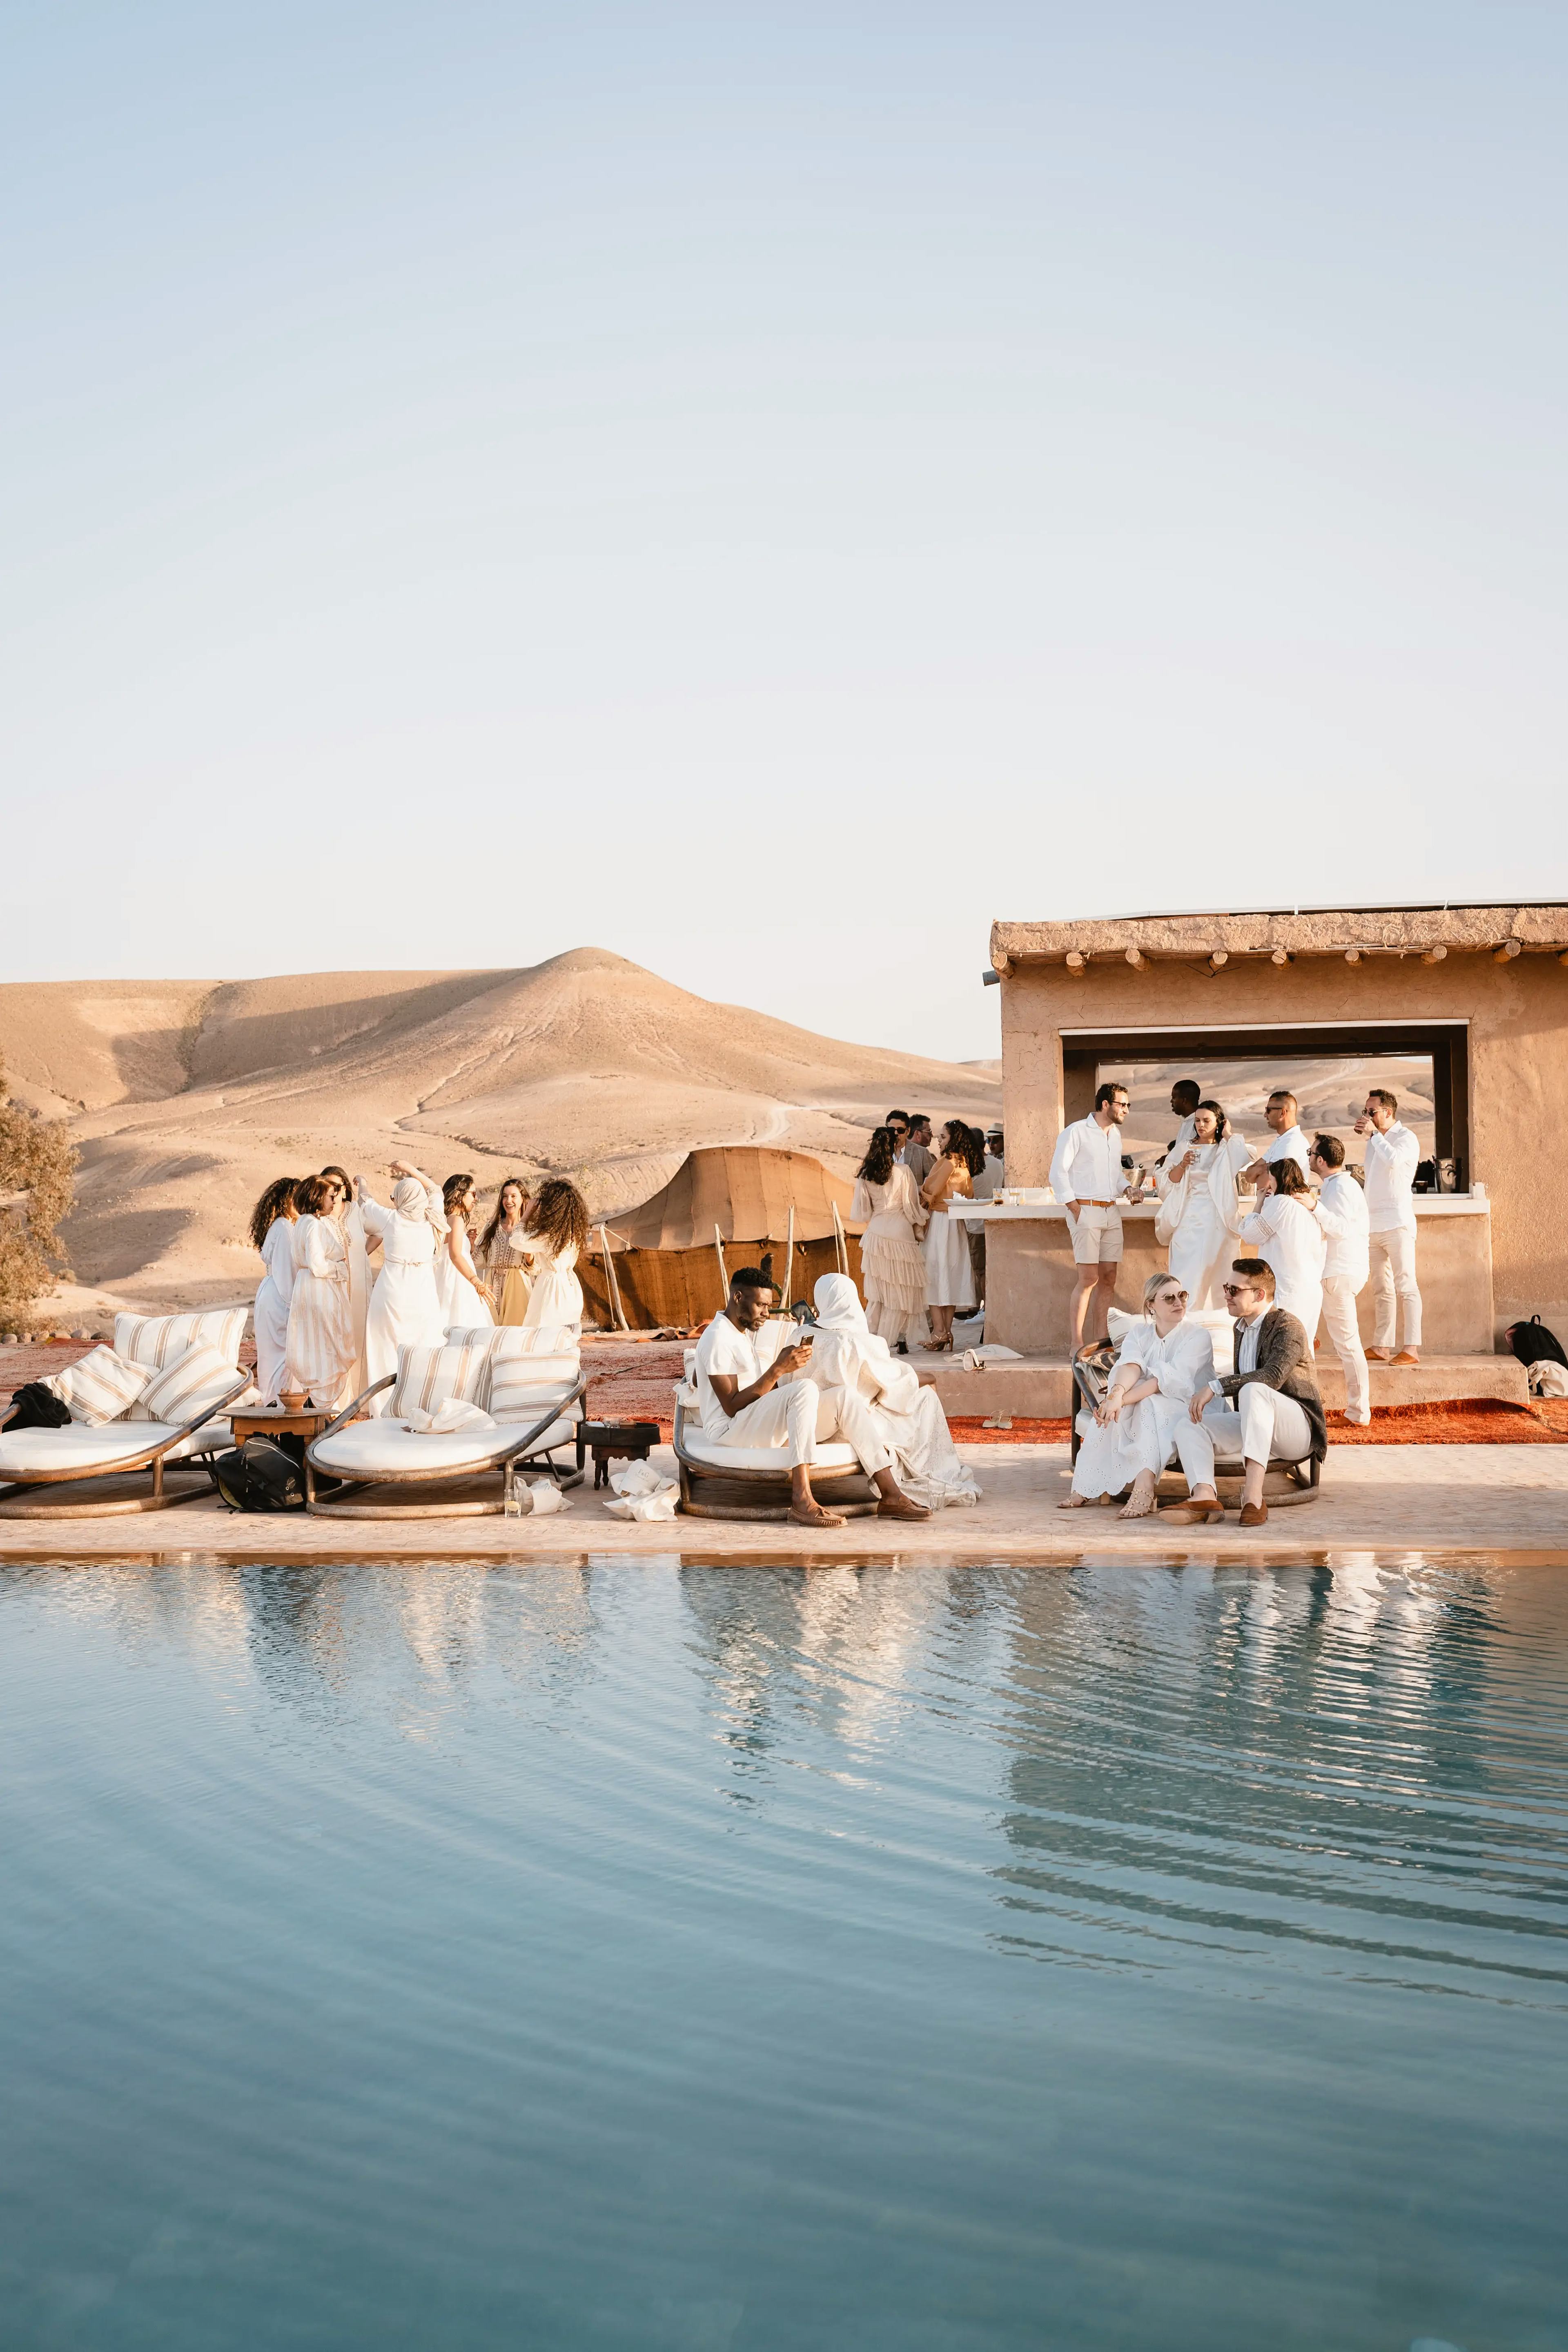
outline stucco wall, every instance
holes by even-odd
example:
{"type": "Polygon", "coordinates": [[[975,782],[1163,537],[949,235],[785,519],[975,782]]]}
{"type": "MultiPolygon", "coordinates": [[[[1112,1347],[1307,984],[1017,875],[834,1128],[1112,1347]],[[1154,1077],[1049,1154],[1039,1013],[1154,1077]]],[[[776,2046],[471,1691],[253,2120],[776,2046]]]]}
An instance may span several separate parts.
{"type": "Polygon", "coordinates": [[[1009,1181],[1043,1184],[1062,1118],[1062,1031],[1121,1027],[1281,1026],[1308,1022],[1466,1020],[1469,1024],[1469,1181],[1485,1182],[1492,1199],[1491,1237],[1496,1330],[1519,1315],[1538,1311],[1564,1337],[1568,1330],[1568,971],[1551,955],[1524,954],[1501,966],[1487,956],[1452,953],[1440,966],[1380,956],[1352,967],[1340,958],[1301,957],[1288,966],[1237,960],[1211,975],[1196,963],[1161,960],[1139,972],[1124,963],[1093,961],[1081,978],[1071,978],[1060,964],[1016,965],[1002,982],[1004,1099],[1009,1181]]]}

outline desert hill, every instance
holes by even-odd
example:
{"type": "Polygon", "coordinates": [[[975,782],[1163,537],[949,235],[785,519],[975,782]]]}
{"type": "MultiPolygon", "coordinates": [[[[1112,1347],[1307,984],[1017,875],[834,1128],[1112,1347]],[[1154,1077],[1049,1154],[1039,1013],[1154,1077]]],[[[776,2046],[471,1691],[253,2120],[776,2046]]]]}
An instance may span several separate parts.
{"type": "Polygon", "coordinates": [[[258,1276],[244,1227],[252,1201],[270,1177],[337,1161],[365,1176],[384,1200],[387,1160],[406,1156],[437,1180],[461,1166],[491,1189],[508,1174],[571,1173],[596,1212],[613,1213],[657,1192],[692,1146],[732,1142],[784,1143],[845,1165],[890,1101],[986,1120],[1000,1108],[994,1066],[947,1064],[830,1040],[752,1011],[702,1000],[606,951],[587,948],[514,971],[311,974],[243,982],[121,982],[0,984],[0,1046],[14,1095],[48,1115],[67,1118],[82,1153],[78,1208],[67,1230],[83,1312],[108,1298],[185,1305],[239,1296],[258,1276]]]}

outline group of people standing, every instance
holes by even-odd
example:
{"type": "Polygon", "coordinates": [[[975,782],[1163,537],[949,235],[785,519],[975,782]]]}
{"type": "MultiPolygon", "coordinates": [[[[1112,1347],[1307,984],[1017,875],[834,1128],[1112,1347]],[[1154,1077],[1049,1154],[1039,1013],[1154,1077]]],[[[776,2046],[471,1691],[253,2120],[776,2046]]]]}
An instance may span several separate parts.
{"type": "Polygon", "coordinates": [[[1101,1084],[1092,1115],[1064,1129],[1052,1160],[1049,1182],[1067,1210],[1077,1274],[1072,1310],[1072,1345],[1103,1335],[1123,1246],[1121,1203],[1154,1193],[1156,1239],[1167,1247],[1169,1274],[1193,1310],[1215,1309],[1224,1303],[1224,1276],[1243,1244],[1271,1271],[1275,1307],[1300,1323],[1310,1345],[1321,1324],[1344,1370],[1347,1419],[1362,1425],[1371,1419],[1367,1359],[1413,1365],[1420,1360],[1421,1300],[1415,1278],[1413,1182],[1419,1159],[1418,1139],[1399,1122],[1397,1097],[1381,1087],[1370,1089],[1353,1129],[1364,1141],[1364,1185],[1347,1171],[1344,1146],[1332,1133],[1304,1134],[1295,1095],[1283,1087],[1270,1095],[1265,1112],[1272,1139],[1258,1154],[1232,1130],[1223,1108],[1188,1079],[1172,1089],[1171,1108],[1181,1121],[1176,1136],[1152,1168],[1151,1185],[1129,1179],[1120,1145],[1131,1099],[1124,1086],[1101,1084]],[[1356,1298],[1370,1280],[1373,1282],[1374,1339],[1364,1351],[1357,1327],[1356,1298]]]}
{"type": "Polygon", "coordinates": [[[897,1354],[908,1354],[910,1339],[930,1353],[952,1350],[954,1314],[973,1310],[984,1298],[984,1240],[983,1224],[942,1213],[952,1200],[987,1200],[1005,1181],[1004,1134],[998,1125],[986,1133],[957,1118],[945,1122],[934,1150],[929,1117],[893,1108],[875,1130],[856,1180],[851,1215],[866,1222],[860,1244],[868,1328],[897,1354]]]}
{"type": "Polygon", "coordinates": [[[279,1176],[254,1206],[249,1231],[266,1268],[254,1304],[258,1387],[268,1405],[286,1396],[308,1396],[319,1408],[332,1409],[396,1370],[398,1347],[441,1344],[448,1331],[507,1324],[580,1330],[584,1298],[574,1268],[589,1231],[585,1203],[570,1181],[549,1179],[532,1195],[520,1178],[504,1181],[489,1222],[476,1238],[478,1190],[471,1172],[455,1173],[438,1189],[416,1166],[393,1162],[390,1206],[375,1201],[359,1178],[334,1165],[307,1177],[279,1176]]]}

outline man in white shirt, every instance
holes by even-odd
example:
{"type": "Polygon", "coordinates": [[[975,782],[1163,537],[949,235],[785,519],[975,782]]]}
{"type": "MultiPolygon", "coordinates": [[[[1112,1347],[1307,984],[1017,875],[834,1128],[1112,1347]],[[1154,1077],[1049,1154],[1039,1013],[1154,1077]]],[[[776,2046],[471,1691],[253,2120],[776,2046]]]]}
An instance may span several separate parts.
{"type": "Polygon", "coordinates": [[[1370,1388],[1367,1363],[1358,1328],[1356,1300],[1369,1276],[1369,1213],[1361,1186],[1345,1172],[1343,1144],[1332,1134],[1320,1133],[1314,1139],[1310,1171],[1321,1185],[1315,1212],[1327,1245],[1322,1281],[1322,1322],[1342,1370],[1345,1384],[1347,1421],[1357,1426],[1370,1423],[1370,1388]]]}
{"type": "Polygon", "coordinates": [[[1373,1343],[1366,1351],[1370,1360],[1415,1365],[1422,1336],[1422,1307],[1415,1275],[1416,1223],[1411,1187],[1420,1154],[1416,1137],[1397,1120],[1397,1097],[1384,1088],[1372,1088],[1353,1131],[1365,1139],[1365,1198],[1369,1214],[1371,1276],[1373,1289],[1373,1343]],[[1403,1326],[1403,1346],[1395,1355],[1396,1300],[1403,1326]]]}
{"type": "Polygon", "coordinates": [[[1256,1183],[1256,1171],[1259,1166],[1271,1164],[1287,1156],[1295,1159],[1305,1178],[1309,1172],[1309,1149],[1304,1132],[1299,1123],[1299,1099],[1288,1090],[1277,1089],[1269,1096],[1265,1110],[1266,1122],[1273,1131],[1273,1139],[1256,1161],[1237,1180],[1242,1184],[1256,1183]]]}
{"type": "Polygon", "coordinates": [[[1119,1265],[1123,1254],[1122,1223],[1118,1204],[1126,1193],[1126,1177],[1121,1166],[1121,1130],[1131,1106],[1126,1087],[1107,1082],[1098,1087],[1092,1116],[1065,1127],[1058,1139],[1048,1178],[1055,1200],[1065,1205],[1077,1276],[1071,1308],[1071,1350],[1105,1336],[1119,1265]]]}
{"type": "Polygon", "coordinates": [[[858,1394],[843,1387],[825,1389],[800,1375],[812,1360],[810,1344],[799,1344],[795,1323],[772,1317],[773,1288],[759,1268],[742,1268],[732,1278],[727,1305],[710,1322],[696,1348],[696,1381],[703,1435],[713,1445],[786,1450],[791,1481],[790,1518],[803,1526],[843,1527],[843,1516],[822,1507],[811,1491],[810,1470],[817,1443],[838,1437],[850,1445],[879,1492],[879,1516],[921,1520],[931,1513],[904,1496],[892,1478],[892,1456],[879,1433],[874,1413],[858,1394]]]}

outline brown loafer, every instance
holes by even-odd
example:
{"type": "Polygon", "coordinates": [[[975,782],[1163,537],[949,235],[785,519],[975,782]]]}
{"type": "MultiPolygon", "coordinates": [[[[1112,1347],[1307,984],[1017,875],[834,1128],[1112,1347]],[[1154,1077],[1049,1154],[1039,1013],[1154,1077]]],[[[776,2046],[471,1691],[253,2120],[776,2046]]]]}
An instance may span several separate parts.
{"type": "Polygon", "coordinates": [[[1413,1349],[1405,1348],[1392,1359],[1394,1366],[1418,1366],[1420,1360],[1418,1355],[1413,1349]]]}
{"type": "Polygon", "coordinates": [[[879,1503],[877,1516],[907,1520],[924,1520],[931,1516],[930,1508],[920,1505],[901,1493],[894,1496],[883,1496],[879,1503]]]}
{"type": "Polygon", "coordinates": [[[1224,1518],[1224,1507],[1217,1500],[1210,1503],[1181,1503],[1161,1509],[1157,1515],[1162,1523],[1183,1525],[1201,1524],[1224,1518]]]}
{"type": "Polygon", "coordinates": [[[792,1503],[788,1510],[788,1518],[794,1523],[819,1528],[837,1528],[847,1525],[842,1516],[814,1502],[811,1506],[797,1506],[792,1503]]]}
{"type": "Polygon", "coordinates": [[[1267,1504],[1245,1504],[1240,1510],[1239,1524],[1243,1527],[1258,1527],[1266,1523],[1268,1516],[1267,1504]]]}

